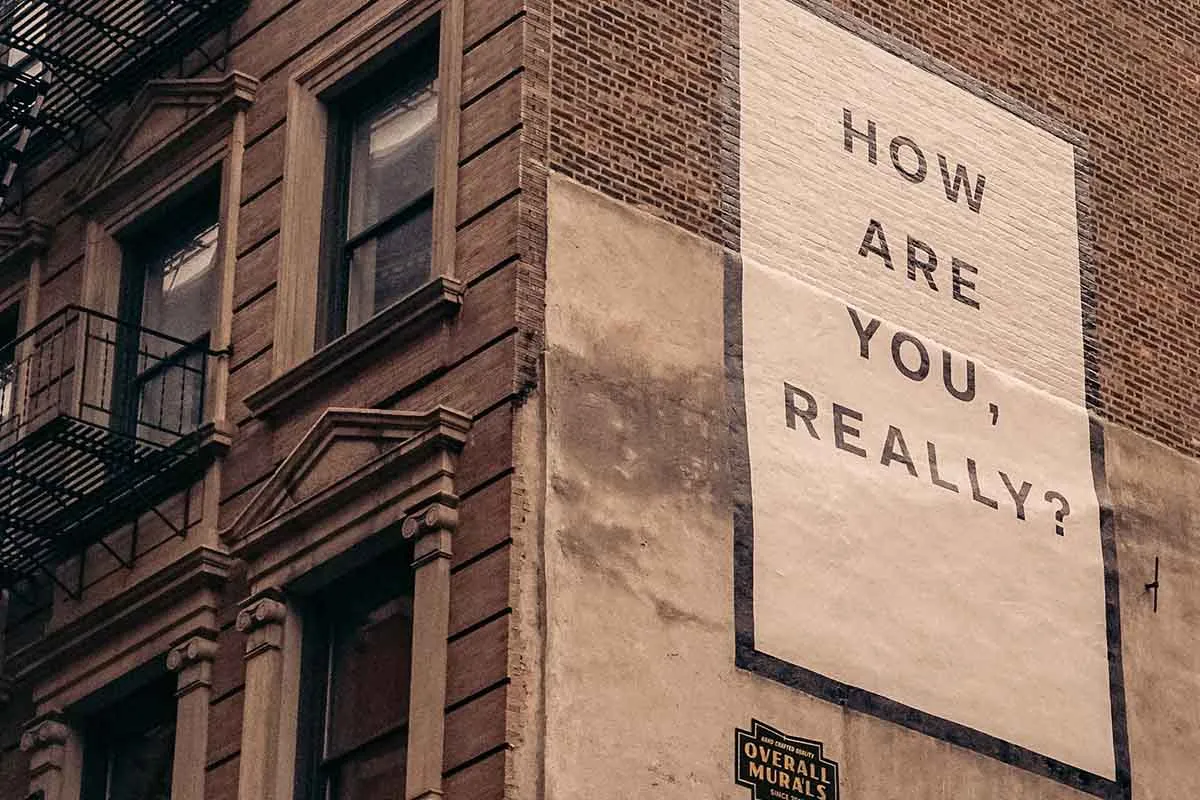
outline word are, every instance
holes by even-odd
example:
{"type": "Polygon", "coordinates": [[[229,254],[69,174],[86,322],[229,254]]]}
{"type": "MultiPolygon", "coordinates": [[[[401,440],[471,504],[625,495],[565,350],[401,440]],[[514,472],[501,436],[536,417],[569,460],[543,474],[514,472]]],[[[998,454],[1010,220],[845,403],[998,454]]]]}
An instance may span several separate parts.
{"type": "MultiPolygon", "coordinates": [[[[898,465],[914,478],[920,478],[923,468],[931,485],[956,494],[960,493],[959,484],[947,479],[935,442],[925,441],[925,455],[920,467],[914,458],[902,430],[894,425],[889,426],[879,450],[879,465],[888,468],[898,465]]],[[[834,448],[864,459],[869,457],[867,449],[861,445],[863,413],[833,401],[828,406],[834,448]]],[[[785,381],[783,391],[785,425],[795,431],[801,424],[813,440],[822,441],[815,423],[819,416],[819,405],[814,395],[785,381]]],[[[965,460],[965,470],[972,501],[994,510],[1000,507],[1000,492],[984,484],[977,461],[967,456],[965,460]]],[[[996,470],[1017,520],[1026,520],[1027,505],[1034,487],[1030,481],[1017,482],[1002,470],[996,470]]],[[[1070,512],[1070,506],[1063,494],[1049,489],[1041,497],[1055,508],[1056,534],[1065,535],[1063,520],[1070,512]]]]}
{"type": "MultiPolygon", "coordinates": [[[[936,153],[947,201],[957,204],[962,195],[969,209],[976,214],[980,213],[986,185],[986,177],[979,173],[973,182],[966,166],[960,163],[955,164],[952,177],[949,161],[945,155],[936,153]]],[[[913,139],[900,135],[891,139],[888,146],[891,163],[898,174],[910,183],[921,184],[927,179],[929,164],[925,153],[913,139]]],[[[877,123],[868,118],[865,132],[856,128],[851,110],[843,108],[843,130],[844,150],[849,153],[855,153],[855,141],[865,142],[868,161],[873,165],[878,164],[877,123]]]]}
{"type": "MultiPolygon", "coordinates": [[[[916,335],[903,331],[896,331],[891,338],[891,356],[897,370],[905,377],[916,382],[923,382],[928,376],[932,367],[929,349],[916,335]],[[913,354],[906,360],[905,351],[913,354]]],[[[955,386],[953,356],[949,350],[942,349],[942,374],[944,387],[953,398],[968,403],[975,399],[976,391],[975,364],[971,359],[965,359],[965,385],[961,388],[955,386]]],[[[859,341],[860,358],[870,360],[870,342],[881,327],[881,320],[872,317],[865,323],[856,310],[846,306],[859,341]]]]}
{"type": "MultiPolygon", "coordinates": [[[[919,272],[931,291],[938,292],[939,288],[934,275],[939,266],[939,259],[933,248],[924,242],[911,236],[906,236],[906,265],[908,279],[917,283],[919,272]]],[[[976,284],[970,276],[978,275],[978,269],[960,258],[951,257],[951,294],[954,300],[975,309],[980,309],[980,300],[972,294],[977,290],[976,284]]],[[[862,240],[858,253],[862,257],[878,256],[886,268],[894,271],[895,267],[891,249],[881,221],[871,219],[862,240]]]]}

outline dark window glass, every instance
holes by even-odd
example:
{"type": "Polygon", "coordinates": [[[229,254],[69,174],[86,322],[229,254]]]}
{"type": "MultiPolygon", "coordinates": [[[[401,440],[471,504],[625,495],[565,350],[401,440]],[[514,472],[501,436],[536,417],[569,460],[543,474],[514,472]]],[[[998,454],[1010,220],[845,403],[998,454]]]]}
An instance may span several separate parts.
{"type": "Polygon", "coordinates": [[[333,338],[362,325],[375,314],[423,285],[430,278],[434,176],[438,133],[437,56],[435,35],[428,35],[406,50],[402,57],[337,103],[333,112],[338,121],[331,154],[331,213],[327,234],[331,264],[328,280],[327,338],[333,338]]]}
{"type": "Polygon", "coordinates": [[[167,676],[137,691],[87,720],[84,727],[84,768],[82,800],[170,800],[174,748],[176,704],[174,676],[167,676]]]}
{"type": "Polygon", "coordinates": [[[11,417],[15,409],[16,375],[16,360],[15,341],[19,334],[20,316],[18,303],[0,311],[0,426],[11,417]]]}
{"type": "Polygon", "coordinates": [[[302,752],[298,797],[307,800],[404,800],[406,746],[411,652],[412,596],[410,550],[402,549],[380,559],[330,587],[312,600],[305,626],[304,702],[302,729],[305,740],[302,752]]]}
{"type": "Polygon", "coordinates": [[[201,401],[203,390],[203,355],[218,299],[219,276],[217,267],[218,211],[217,187],[211,186],[176,205],[124,244],[124,285],[121,317],[129,324],[118,329],[113,343],[117,351],[118,377],[114,387],[118,426],[141,439],[165,444],[196,429],[201,422],[201,401]]]}

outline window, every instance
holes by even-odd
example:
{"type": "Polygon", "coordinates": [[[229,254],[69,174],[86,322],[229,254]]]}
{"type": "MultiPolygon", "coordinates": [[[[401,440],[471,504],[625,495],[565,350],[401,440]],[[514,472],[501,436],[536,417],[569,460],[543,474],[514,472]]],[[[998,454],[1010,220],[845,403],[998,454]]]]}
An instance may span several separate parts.
{"type": "Polygon", "coordinates": [[[176,705],[174,676],[168,674],[125,697],[87,719],[83,726],[84,758],[81,800],[170,800],[175,731],[176,705]]]}
{"type": "Polygon", "coordinates": [[[296,800],[404,800],[412,631],[412,591],[411,548],[400,548],[328,586],[309,603],[305,621],[299,760],[296,800]]]}
{"type": "Polygon", "coordinates": [[[426,283],[431,275],[433,231],[434,179],[439,129],[437,78],[438,69],[437,32],[421,34],[401,55],[366,81],[338,98],[332,107],[326,206],[329,212],[325,232],[326,267],[324,271],[324,341],[329,341],[364,324],[369,318],[426,283]]]}
{"type": "Polygon", "coordinates": [[[217,240],[218,189],[208,185],[189,198],[177,204],[123,243],[121,326],[117,328],[114,345],[118,365],[113,404],[115,426],[144,440],[164,442],[195,430],[201,422],[204,370],[204,354],[218,297],[217,240]]]}
{"type": "Polygon", "coordinates": [[[15,399],[17,376],[17,358],[15,342],[19,334],[20,318],[20,307],[17,302],[0,311],[0,438],[2,438],[8,422],[15,411],[15,399]]]}

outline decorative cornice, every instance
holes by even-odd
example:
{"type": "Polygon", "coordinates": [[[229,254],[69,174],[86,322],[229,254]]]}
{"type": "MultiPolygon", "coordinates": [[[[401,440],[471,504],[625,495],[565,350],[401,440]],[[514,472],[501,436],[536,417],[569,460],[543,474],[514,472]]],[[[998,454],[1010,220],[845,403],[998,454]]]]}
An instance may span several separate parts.
{"type": "Polygon", "coordinates": [[[324,513],[389,477],[413,470],[413,465],[424,460],[435,460],[440,453],[461,451],[473,422],[468,415],[444,406],[423,414],[375,409],[328,409],[315,424],[233,523],[222,535],[239,557],[248,557],[287,522],[297,523],[324,513]],[[293,488],[319,462],[339,438],[374,439],[382,445],[391,442],[392,446],[327,486],[315,490],[311,496],[295,499],[293,488]]]}
{"type": "Polygon", "coordinates": [[[32,644],[13,653],[8,658],[7,667],[19,681],[34,675],[41,679],[49,678],[68,665],[76,663],[99,641],[109,641],[119,634],[152,620],[165,609],[205,588],[216,589],[224,585],[232,573],[236,562],[226,554],[208,547],[199,547],[158,572],[133,585],[126,591],[108,600],[74,620],[49,632],[32,644]]]}
{"type": "Polygon", "coordinates": [[[218,127],[229,122],[237,112],[245,109],[254,101],[259,84],[257,79],[240,72],[232,72],[222,77],[160,80],[149,81],[131,104],[122,122],[84,168],[76,185],[67,191],[67,199],[86,210],[95,206],[132,179],[160,165],[173,162],[183,149],[218,127]],[[157,107],[192,107],[200,112],[156,144],[123,165],[118,166],[118,159],[123,155],[125,148],[157,107]]]}
{"type": "Polygon", "coordinates": [[[7,222],[0,224],[0,271],[12,264],[30,260],[45,253],[52,233],[52,227],[38,218],[30,218],[16,222],[7,222]]]}

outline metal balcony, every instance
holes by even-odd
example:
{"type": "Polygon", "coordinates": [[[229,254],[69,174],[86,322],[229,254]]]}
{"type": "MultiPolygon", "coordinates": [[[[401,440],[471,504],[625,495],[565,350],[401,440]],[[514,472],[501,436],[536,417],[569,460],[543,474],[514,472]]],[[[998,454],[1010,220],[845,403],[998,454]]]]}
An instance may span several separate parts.
{"type": "MultiPolygon", "coordinates": [[[[189,343],[82,307],[68,306],[2,350],[8,361],[0,372],[0,588],[40,576],[56,580],[56,564],[92,545],[109,547],[104,538],[116,527],[156,508],[163,499],[194,482],[203,466],[204,395],[211,357],[207,338],[189,343]]],[[[108,551],[123,564],[132,557],[108,551]]]]}

